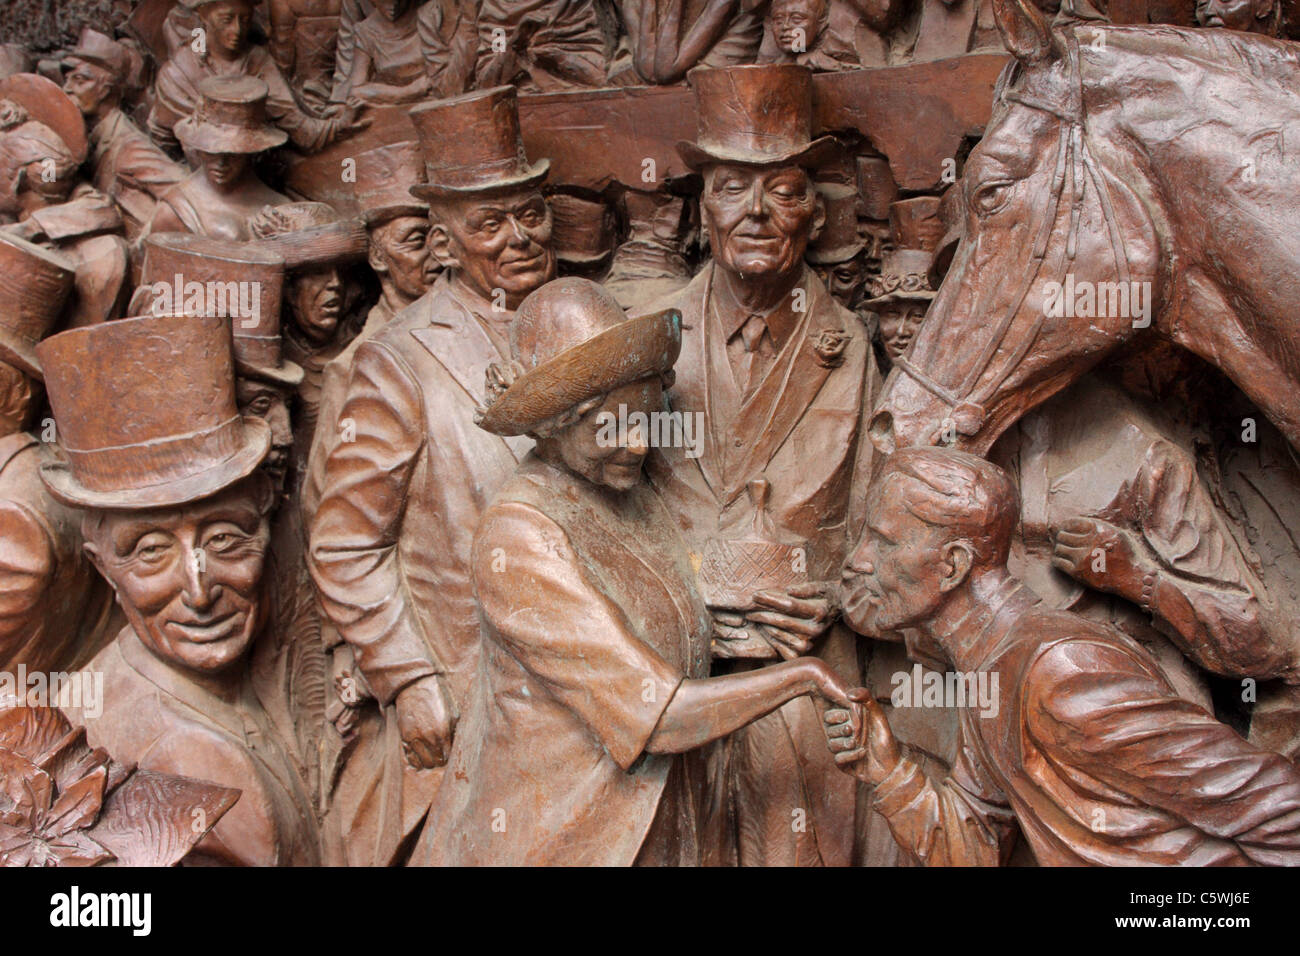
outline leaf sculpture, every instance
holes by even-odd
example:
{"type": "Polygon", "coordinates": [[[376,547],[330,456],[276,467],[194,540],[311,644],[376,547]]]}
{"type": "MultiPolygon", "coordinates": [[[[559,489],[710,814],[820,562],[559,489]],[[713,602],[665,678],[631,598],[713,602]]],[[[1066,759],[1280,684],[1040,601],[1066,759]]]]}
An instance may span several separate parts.
{"type": "Polygon", "coordinates": [[[101,748],[90,748],[83,728],[74,728],[58,708],[25,706],[12,697],[0,701],[0,866],[92,866],[97,865],[168,866],[177,864],[237,801],[240,791],[175,775],[139,770],[117,763],[101,748]]]}

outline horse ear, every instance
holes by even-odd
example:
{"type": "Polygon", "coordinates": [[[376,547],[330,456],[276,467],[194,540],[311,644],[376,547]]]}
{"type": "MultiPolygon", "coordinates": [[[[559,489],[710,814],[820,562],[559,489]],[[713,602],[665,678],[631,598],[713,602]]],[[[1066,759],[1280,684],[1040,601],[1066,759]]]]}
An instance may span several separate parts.
{"type": "Polygon", "coordinates": [[[1006,47],[1019,61],[1027,66],[1055,59],[1061,52],[1059,43],[1042,13],[1032,0],[992,0],[997,27],[1006,47]]]}

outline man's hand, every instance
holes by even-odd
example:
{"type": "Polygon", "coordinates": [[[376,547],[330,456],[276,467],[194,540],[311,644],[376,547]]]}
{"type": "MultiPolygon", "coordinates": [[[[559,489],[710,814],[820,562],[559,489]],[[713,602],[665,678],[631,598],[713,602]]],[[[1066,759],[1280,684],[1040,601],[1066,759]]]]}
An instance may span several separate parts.
{"type": "Polygon", "coordinates": [[[901,748],[893,734],[883,710],[870,691],[864,688],[856,688],[847,693],[851,704],[849,709],[836,708],[828,709],[824,715],[824,727],[828,745],[838,766],[867,783],[877,786],[895,769],[902,758],[901,748]]]}
{"type": "Polygon", "coordinates": [[[1132,599],[1141,594],[1143,577],[1151,565],[1140,553],[1133,536],[1128,532],[1106,521],[1080,516],[1069,520],[1053,532],[1052,565],[1090,587],[1132,599]]]}
{"type": "Polygon", "coordinates": [[[445,765],[449,756],[456,718],[451,700],[444,690],[439,676],[432,675],[417,680],[400,691],[395,702],[399,730],[407,762],[416,769],[428,769],[445,765]]]}
{"type": "Polygon", "coordinates": [[[805,583],[791,588],[787,591],[769,590],[757,592],[753,597],[759,609],[746,612],[745,621],[756,626],[782,657],[788,660],[810,651],[814,640],[826,631],[836,619],[839,609],[836,600],[831,597],[835,592],[820,583],[805,583]]]}

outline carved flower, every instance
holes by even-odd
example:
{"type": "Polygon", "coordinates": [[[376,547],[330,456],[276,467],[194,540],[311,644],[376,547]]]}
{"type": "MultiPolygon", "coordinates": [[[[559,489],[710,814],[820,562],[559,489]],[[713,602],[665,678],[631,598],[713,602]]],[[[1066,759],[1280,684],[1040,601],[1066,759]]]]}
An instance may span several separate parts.
{"type": "Polygon", "coordinates": [[[114,855],[85,832],[95,823],[102,808],[108,767],[100,765],[65,787],[57,787],[52,776],[24,757],[4,750],[0,755],[0,850],[0,863],[6,866],[90,866],[112,859],[114,855]]]}
{"type": "Polygon", "coordinates": [[[819,365],[825,368],[832,368],[839,367],[843,362],[843,354],[853,334],[843,329],[821,329],[812,340],[811,345],[819,365]]]}

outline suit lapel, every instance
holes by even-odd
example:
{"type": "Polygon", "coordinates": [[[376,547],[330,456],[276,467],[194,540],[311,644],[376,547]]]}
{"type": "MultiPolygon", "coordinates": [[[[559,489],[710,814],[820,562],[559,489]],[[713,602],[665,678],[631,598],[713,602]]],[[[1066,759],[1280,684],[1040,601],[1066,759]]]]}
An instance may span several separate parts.
{"type": "Polygon", "coordinates": [[[818,395],[832,368],[819,363],[811,345],[812,339],[824,328],[838,325],[833,307],[819,281],[809,270],[805,275],[805,286],[809,291],[808,309],[796,330],[790,337],[766,377],[747,402],[743,404],[729,431],[745,443],[736,456],[729,456],[724,504],[731,504],[743,490],[746,481],[764,470],[818,395]]]}

